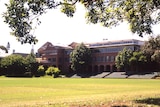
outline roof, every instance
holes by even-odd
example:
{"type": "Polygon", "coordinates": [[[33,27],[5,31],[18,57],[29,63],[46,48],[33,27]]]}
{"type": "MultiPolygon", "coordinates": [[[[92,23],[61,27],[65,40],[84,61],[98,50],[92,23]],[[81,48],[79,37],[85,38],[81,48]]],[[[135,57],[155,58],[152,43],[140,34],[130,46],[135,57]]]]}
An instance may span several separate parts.
{"type": "MultiPolygon", "coordinates": [[[[85,45],[89,48],[98,48],[105,47],[120,46],[135,45],[140,45],[144,44],[144,41],[142,41],[134,39],[125,39],[127,40],[122,40],[108,41],[99,42],[91,43],[85,43],[85,45]]],[[[45,43],[45,44],[41,46],[38,50],[39,53],[42,53],[46,50],[61,49],[73,49],[80,43],[74,42],[72,42],[72,43],[67,46],[69,47],[63,46],[57,46],[59,45],[54,46],[52,43],[48,42],[45,43]]]]}
{"type": "Polygon", "coordinates": [[[90,48],[94,48],[105,47],[117,46],[121,46],[132,45],[140,45],[144,44],[144,41],[142,41],[134,39],[129,39],[125,40],[121,40],[111,41],[97,42],[88,44],[90,48]]]}
{"type": "Polygon", "coordinates": [[[53,48],[53,44],[49,42],[47,42],[39,48],[38,51],[39,52],[46,50],[48,48],[53,48]]]}
{"type": "Polygon", "coordinates": [[[42,53],[46,50],[61,49],[72,49],[69,47],[63,46],[53,45],[52,43],[48,42],[45,43],[45,44],[41,46],[38,50],[39,53],[42,53]]]}

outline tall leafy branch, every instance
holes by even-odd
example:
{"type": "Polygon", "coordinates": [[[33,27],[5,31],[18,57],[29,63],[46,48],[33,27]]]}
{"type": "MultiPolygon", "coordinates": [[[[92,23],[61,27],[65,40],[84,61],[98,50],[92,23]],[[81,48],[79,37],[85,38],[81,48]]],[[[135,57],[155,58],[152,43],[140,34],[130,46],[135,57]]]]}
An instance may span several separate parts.
{"type": "Polygon", "coordinates": [[[36,43],[38,40],[32,32],[34,29],[33,24],[34,26],[33,22],[36,21],[36,26],[40,24],[42,22],[37,18],[41,15],[47,12],[48,9],[55,9],[58,7],[60,7],[61,12],[65,13],[68,17],[73,17],[74,14],[76,10],[76,4],[79,3],[83,5],[86,9],[86,15],[87,23],[101,23],[103,26],[108,27],[116,26],[122,22],[127,21],[129,25],[129,27],[132,32],[137,34],[142,37],[146,34],[153,34],[152,25],[159,24],[160,20],[160,0],[11,0],[6,4],[7,10],[3,15],[5,19],[5,21],[9,26],[12,30],[12,34],[22,43],[36,43]]]}

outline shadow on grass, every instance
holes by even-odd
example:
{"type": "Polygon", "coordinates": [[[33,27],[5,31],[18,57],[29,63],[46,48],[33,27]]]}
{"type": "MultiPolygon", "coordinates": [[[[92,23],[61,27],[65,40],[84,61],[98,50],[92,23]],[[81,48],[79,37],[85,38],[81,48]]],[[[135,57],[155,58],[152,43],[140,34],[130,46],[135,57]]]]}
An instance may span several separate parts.
{"type": "Polygon", "coordinates": [[[115,106],[110,106],[113,107],[128,107],[130,106],[123,105],[119,106],[117,105],[115,106]]]}
{"type": "Polygon", "coordinates": [[[148,104],[158,106],[160,106],[160,98],[148,98],[144,99],[134,101],[137,103],[146,104],[148,104]]]}

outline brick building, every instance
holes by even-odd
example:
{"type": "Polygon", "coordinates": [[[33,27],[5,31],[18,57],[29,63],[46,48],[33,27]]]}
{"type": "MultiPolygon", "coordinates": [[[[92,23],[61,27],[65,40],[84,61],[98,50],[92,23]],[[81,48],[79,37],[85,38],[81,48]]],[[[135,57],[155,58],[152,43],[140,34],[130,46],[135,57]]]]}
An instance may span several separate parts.
{"type": "MultiPolygon", "coordinates": [[[[109,71],[117,71],[117,69],[115,65],[115,58],[119,51],[123,50],[124,48],[133,50],[134,51],[139,49],[140,47],[144,42],[139,40],[132,39],[128,39],[129,40],[106,41],[93,43],[87,43],[86,46],[91,49],[92,53],[92,62],[88,68],[88,71],[92,73],[97,73],[109,71]]],[[[54,46],[52,43],[48,42],[38,49],[38,53],[40,57],[38,59],[39,63],[44,64],[42,65],[53,66],[58,67],[63,73],[68,72],[71,70],[70,67],[70,54],[77,44],[77,43],[74,42],[67,46],[68,47],[60,46],[54,46]]]]}

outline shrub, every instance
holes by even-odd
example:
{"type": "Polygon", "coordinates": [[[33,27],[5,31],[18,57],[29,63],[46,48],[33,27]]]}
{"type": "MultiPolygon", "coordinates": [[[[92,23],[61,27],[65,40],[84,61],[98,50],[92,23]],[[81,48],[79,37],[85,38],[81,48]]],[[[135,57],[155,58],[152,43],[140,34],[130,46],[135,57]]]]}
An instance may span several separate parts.
{"type": "Polygon", "coordinates": [[[46,74],[52,76],[53,74],[54,77],[58,77],[58,75],[60,72],[59,68],[55,67],[49,67],[45,72],[46,74]]]}
{"type": "Polygon", "coordinates": [[[44,69],[43,65],[40,65],[37,70],[38,74],[38,76],[43,76],[45,73],[45,67],[44,69]]]}
{"type": "Polygon", "coordinates": [[[23,76],[26,71],[26,63],[25,58],[20,55],[12,55],[8,56],[2,59],[0,63],[1,63],[1,69],[5,72],[3,73],[7,76],[23,76]]]}

